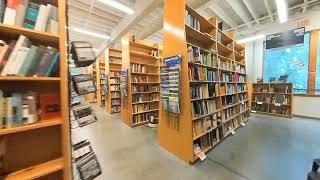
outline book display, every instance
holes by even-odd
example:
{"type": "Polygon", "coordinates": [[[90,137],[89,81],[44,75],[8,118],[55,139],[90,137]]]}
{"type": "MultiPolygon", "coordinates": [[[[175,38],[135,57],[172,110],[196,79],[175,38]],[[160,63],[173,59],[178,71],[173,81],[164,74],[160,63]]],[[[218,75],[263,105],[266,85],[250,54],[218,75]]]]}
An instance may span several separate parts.
{"type": "MultiPolygon", "coordinates": [[[[178,0],[174,1],[166,1],[164,9],[164,22],[166,26],[164,29],[164,44],[163,55],[164,61],[177,55],[181,57],[181,83],[178,88],[181,95],[179,100],[180,106],[180,114],[175,114],[166,110],[164,104],[160,110],[159,137],[160,145],[184,161],[192,163],[199,159],[204,160],[206,157],[205,153],[212,149],[245,123],[248,119],[250,115],[248,99],[246,79],[245,50],[244,46],[236,43],[234,39],[233,33],[225,33],[217,28],[217,20],[214,18],[207,20],[191,8],[187,6],[185,0],[178,0]],[[181,37],[184,33],[186,37],[181,37]],[[181,32],[178,36],[177,32],[181,32]]],[[[166,93],[166,88],[161,87],[161,94],[166,93]]],[[[166,99],[162,96],[162,102],[166,99]]],[[[170,81],[170,78],[164,78],[170,81]]]]}
{"type": "Polygon", "coordinates": [[[122,38],[122,77],[123,81],[121,87],[122,85],[122,96],[123,96],[121,104],[121,117],[124,123],[131,127],[132,127],[148,123],[152,119],[158,119],[159,108],[160,104],[160,69],[159,48],[155,46],[149,45],[141,41],[137,42],[138,41],[132,42],[129,34],[122,38]],[[127,85],[124,84],[126,78],[127,80],[127,85]],[[127,91],[127,94],[124,92],[127,91]]]}
{"type": "Polygon", "coordinates": [[[292,118],[292,109],[293,87],[292,83],[282,83],[278,82],[280,83],[253,83],[252,86],[252,93],[251,108],[251,112],[273,115],[292,118]]]}
{"type": "Polygon", "coordinates": [[[122,64],[122,55],[121,50],[119,50],[110,48],[106,50],[105,55],[105,59],[106,77],[105,77],[107,82],[105,83],[106,87],[106,103],[105,101],[106,111],[109,113],[120,113],[121,111],[121,98],[120,83],[120,79],[122,64]]]}
{"type": "Polygon", "coordinates": [[[1,146],[0,155],[0,179],[71,179],[70,131],[69,124],[68,82],[67,59],[66,54],[65,5],[65,1],[61,0],[53,1],[45,1],[41,2],[8,0],[0,2],[0,69],[1,73],[0,80],[0,142],[1,146]]]}

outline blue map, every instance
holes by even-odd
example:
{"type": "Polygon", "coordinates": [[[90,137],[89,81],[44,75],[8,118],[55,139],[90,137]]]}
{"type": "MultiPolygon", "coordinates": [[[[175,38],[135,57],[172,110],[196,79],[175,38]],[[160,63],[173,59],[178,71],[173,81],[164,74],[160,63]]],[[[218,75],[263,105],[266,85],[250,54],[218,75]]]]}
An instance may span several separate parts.
{"type": "MultiPolygon", "coordinates": [[[[306,33],[304,37],[304,44],[297,45],[293,46],[285,47],[269,50],[265,50],[264,55],[263,76],[264,82],[269,82],[270,78],[275,78],[277,81],[281,75],[288,75],[288,82],[293,83],[294,93],[301,94],[306,94],[308,86],[308,75],[309,55],[310,33],[306,33]]],[[[320,79],[318,75],[318,86],[320,89],[320,79]]],[[[320,63],[318,63],[319,68],[320,67],[320,63]]]]}

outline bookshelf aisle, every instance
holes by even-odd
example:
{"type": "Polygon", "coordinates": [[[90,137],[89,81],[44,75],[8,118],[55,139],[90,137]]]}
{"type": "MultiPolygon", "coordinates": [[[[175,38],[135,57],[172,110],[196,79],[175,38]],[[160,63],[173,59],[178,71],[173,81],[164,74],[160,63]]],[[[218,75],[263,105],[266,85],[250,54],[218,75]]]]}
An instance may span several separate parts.
{"type": "Polygon", "coordinates": [[[106,95],[105,86],[106,80],[106,76],[105,71],[106,73],[105,61],[104,57],[100,58],[97,59],[95,65],[95,70],[96,68],[95,74],[96,86],[97,90],[96,97],[97,103],[99,107],[104,107],[105,105],[106,95]]]}
{"type": "Polygon", "coordinates": [[[246,70],[244,53],[246,49],[241,45],[237,44],[234,40],[233,34],[223,32],[217,28],[217,22],[215,18],[207,20],[185,4],[185,0],[178,0],[174,1],[167,1],[164,8],[164,48],[163,52],[164,62],[166,57],[171,57],[177,55],[181,55],[182,59],[181,70],[181,81],[180,94],[181,94],[180,107],[181,113],[177,115],[160,110],[159,137],[160,145],[181,159],[190,163],[194,162],[207,152],[213,148],[240,127],[248,120],[250,113],[248,106],[248,98],[246,80],[246,70]],[[180,37],[184,33],[187,37],[180,37]]]}
{"type": "Polygon", "coordinates": [[[120,76],[122,65],[122,55],[121,50],[119,50],[110,48],[106,50],[105,55],[105,66],[107,74],[106,79],[107,77],[107,82],[106,103],[106,111],[109,113],[120,113],[121,111],[121,102],[120,81],[120,76]]]}
{"type": "Polygon", "coordinates": [[[292,83],[284,83],[278,82],[280,83],[253,83],[252,86],[252,100],[251,102],[252,112],[257,113],[267,114],[284,117],[292,118],[292,109],[293,87],[292,83]]]}
{"type": "Polygon", "coordinates": [[[122,97],[121,110],[121,115],[122,121],[126,124],[131,127],[137,126],[148,123],[153,118],[157,119],[159,111],[160,87],[160,64],[159,51],[158,47],[146,44],[146,42],[138,41],[132,42],[129,33],[122,38],[122,71],[127,72],[126,78],[127,92],[127,97],[122,97]]]}
{"type": "Polygon", "coordinates": [[[69,122],[68,87],[68,77],[66,52],[65,7],[65,0],[42,2],[45,4],[33,3],[32,2],[16,5],[20,8],[11,7],[7,7],[5,11],[5,17],[2,22],[0,20],[0,37],[1,41],[0,46],[0,69],[1,73],[0,80],[0,112],[1,116],[0,129],[0,179],[71,179],[71,168],[69,122]],[[20,10],[24,9],[28,12],[29,6],[38,7],[40,8],[38,18],[26,22],[26,18],[20,10]],[[47,112],[47,106],[55,107],[53,111],[47,112]],[[48,16],[44,16],[40,12],[53,12],[48,16]],[[9,13],[14,11],[17,16],[16,18],[9,13]]]}

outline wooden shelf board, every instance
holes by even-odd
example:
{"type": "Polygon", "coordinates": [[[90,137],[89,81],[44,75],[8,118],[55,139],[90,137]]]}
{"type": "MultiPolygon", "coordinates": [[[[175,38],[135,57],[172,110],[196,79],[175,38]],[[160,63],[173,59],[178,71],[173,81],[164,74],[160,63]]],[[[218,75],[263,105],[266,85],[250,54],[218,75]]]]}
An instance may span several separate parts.
{"type": "Polygon", "coordinates": [[[6,135],[21,132],[37,129],[42,128],[53,126],[59,125],[62,124],[62,120],[59,118],[57,119],[48,120],[44,121],[40,121],[36,123],[27,125],[24,125],[17,127],[10,128],[0,129],[0,135],[6,135]]]}
{"type": "Polygon", "coordinates": [[[239,113],[240,115],[250,110],[249,108],[248,108],[244,110],[239,113]]]}
{"type": "Polygon", "coordinates": [[[271,94],[268,92],[251,92],[254,94],[271,94]]]}
{"type": "Polygon", "coordinates": [[[120,83],[110,83],[110,85],[120,85],[120,83]]]}
{"type": "Polygon", "coordinates": [[[218,67],[207,65],[202,64],[198,63],[192,62],[189,61],[189,63],[188,61],[189,65],[198,66],[204,67],[212,69],[218,69],[218,67]]]}
{"type": "Polygon", "coordinates": [[[193,137],[193,141],[194,141],[199,138],[209,133],[219,127],[217,126],[215,127],[214,127],[202,133],[198,134],[198,135],[193,137]]]}
{"type": "Polygon", "coordinates": [[[234,42],[234,49],[239,52],[245,49],[245,47],[244,46],[239,44],[236,42],[234,42]]]}
{"type": "Polygon", "coordinates": [[[187,5],[186,4],[185,8],[190,14],[200,22],[202,30],[206,32],[212,31],[212,30],[216,29],[216,26],[215,25],[211,23],[206,19],[198,13],[193,9],[187,5]]]}
{"type": "Polygon", "coordinates": [[[240,61],[244,59],[245,57],[242,55],[236,52],[235,53],[234,52],[236,61],[240,60],[240,61]]]}
{"type": "Polygon", "coordinates": [[[130,41],[130,46],[133,46],[146,49],[153,50],[159,50],[157,48],[150,45],[145,44],[143,43],[130,41]]]}
{"type": "Polygon", "coordinates": [[[160,93],[160,91],[152,91],[148,92],[132,92],[132,94],[151,94],[160,93]]]}
{"type": "Polygon", "coordinates": [[[213,38],[212,40],[209,36],[207,36],[203,33],[187,25],[185,25],[186,33],[187,37],[191,38],[189,39],[194,39],[207,44],[212,44],[216,42],[213,38]]]}
{"type": "Polygon", "coordinates": [[[191,83],[200,83],[198,84],[203,83],[219,83],[219,81],[188,81],[191,83]]]}
{"type": "Polygon", "coordinates": [[[276,116],[290,118],[288,117],[293,117],[290,115],[286,115],[274,113],[265,112],[261,111],[257,111],[253,110],[250,112],[261,114],[271,115],[276,116]]]}
{"type": "Polygon", "coordinates": [[[274,94],[285,95],[292,95],[292,93],[280,93],[270,92],[270,94],[274,94]]]}
{"type": "Polygon", "coordinates": [[[160,84],[160,82],[131,82],[131,84],[160,84]]]}
{"type": "Polygon", "coordinates": [[[229,84],[236,84],[238,82],[225,82],[221,81],[220,83],[229,84]]]}
{"type": "Polygon", "coordinates": [[[121,99],[121,97],[111,97],[111,99],[121,99]]]}
{"type": "Polygon", "coordinates": [[[122,70],[120,69],[109,69],[109,71],[122,72],[122,70]]]}
{"type": "Polygon", "coordinates": [[[29,38],[37,40],[43,42],[48,42],[52,44],[58,44],[60,36],[50,33],[39,31],[29,29],[21,27],[9,25],[3,24],[0,23],[0,30],[1,34],[7,35],[6,34],[19,36],[20,35],[24,35],[29,38]]]}
{"type": "Polygon", "coordinates": [[[222,120],[219,122],[226,123],[234,119],[240,115],[240,114],[241,113],[237,114],[231,117],[226,120],[222,120]]]}
{"type": "Polygon", "coordinates": [[[120,63],[115,63],[111,62],[108,64],[113,65],[123,65],[120,63]]]}
{"type": "Polygon", "coordinates": [[[142,114],[152,112],[159,111],[159,109],[154,109],[152,110],[145,111],[143,112],[133,113],[133,115],[142,114]]]}
{"type": "Polygon", "coordinates": [[[191,102],[196,101],[206,100],[211,99],[218,98],[221,96],[214,96],[210,97],[202,98],[192,99],[190,100],[191,102]]]}
{"type": "Polygon", "coordinates": [[[150,121],[142,121],[144,122],[135,123],[131,126],[135,126],[133,127],[138,126],[148,123],[150,121]]]}
{"type": "Polygon", "coordinates": [[[222,33],[221,34],[221,41],[228,44],[233,42],[233,39],[224,32],[218,28],[218,32],[222,33]]]}
{"type": "Polygon", "coordinates": [[[222,59],[220,60],[229,61],[233,61],[231,62],[235,61],[231,59],[221,55],[220,53],[218,56],[218,58],[222,59]]]}
{"type": "MultiPolygon", "coordinates": [[[[109,58],[122,59],[122,56],[119,56],[109,55],[109,58]]],[[[109,62],[109,64],[110,64],[110,63],[109,62]]]]}
{"type": "Polygon", "coordinates": [[[224,44],[217,43],[218,45],[218,54],[228,55],[232,53],[234,51],[232,49],[228,48],[229,47],[222,45],[224,44]]]}
{"type": "Polygon", "coordinates": [[[144,58],[157,59],[159,58],[150,55],[138,52],[130,51],[130,55],[144,58]]]}
{"type": "Polygon", "coordinates": [[[224,106],[226,107],[222,107],[222,110],[224,110],[232,107],[240,104],[240,102],[236,103],[233,103],[235,104],[224,106]]]}
{"type": "Polygon", "coordinates": [[[196,121],[196,120],[204,118],[212,115],[216,113],[217,113],[223,109],[218,109],[220,110],[217,110],[211,113],[204,115],[196,117],[192,117],[192,121],[196,121]]]}
{"type": "Polygon", "coordinates": [[[117,76],[111,76],[108,78],[117,78],[117,79],[121,77],[117,76]]]}
{"type": "Polygon", "coordinates": [[[135,72],[131,72],[131,74],[136,75],[145,75],[148,76],[146,75],[153,76],[161,76],[157,73],[143,73],[135,72]]]}
{"type": "Polygon", "coordinates": [[[156,100],[152,101],[148,101],[138,102],[132,103],[132,105],[141,104],[145,104],[150,103],[159,102],[159,100],[156,100]]]}
{"type": "Polygon", "coordinates": [[[58,159],[57,159],[37,165],[9,174],[5,179],[8,180],[27,179],[37,179],[47,175],[58,171],[63,169],[63,160],[64,159],[60,158],[58,159]]]}
{"type": "Polygon", "coordinates": [[[24,82],[22,81],[31,82],[60,82],[60,78],[58,77],[26,77],[10,76],[0,76],[0,82],[24,82]]]}

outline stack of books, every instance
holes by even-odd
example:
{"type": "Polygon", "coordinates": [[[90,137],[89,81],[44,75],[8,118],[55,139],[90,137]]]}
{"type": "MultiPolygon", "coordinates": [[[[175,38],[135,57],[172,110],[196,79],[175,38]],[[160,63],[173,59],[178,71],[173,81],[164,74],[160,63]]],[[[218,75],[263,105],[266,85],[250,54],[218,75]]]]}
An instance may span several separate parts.
{"type": "Polygon", "coordinates": [[[192,118],[193,117],[198,117],[204,115],[210,114],[215,112],[216,110],[216,104],[215,100],[206,100],[202,101],[195,101],[191,103],[192,118]]]}
{"type": "Polygon", "coordinates": [[[186,25],[187,25],[192,28],[197,30],[200,31],[200,22],[190,14],[189,13],[186,9],[185,16],[185,21],[186,25]]]}
{"type": "Polygon", "coordinates": [[[40,45],[41,46],[32,45],[32,43],[26,36],[20,35],[17,41],[9,41],[11,42],[0,41],[0,68],[1,76],[20,76],[24,77],[28,76],[49,77],[55,77],[58,73],[60,54],[58,50],[52,47],[47,47],[40,45]]]}
{"type": "Polygon", "coordinates": [[[48,33],[59,34],[59,27],[57,7],[51,4],[46,5],[38,3],[42,1],[26,0],[0,0],[0,23],[18,26],[39,31],[50,32],[48,33]]]}

